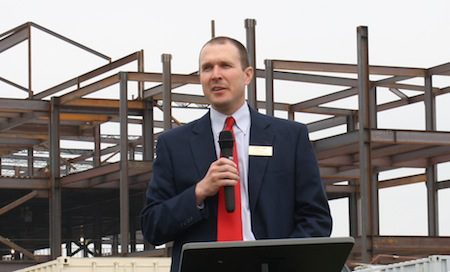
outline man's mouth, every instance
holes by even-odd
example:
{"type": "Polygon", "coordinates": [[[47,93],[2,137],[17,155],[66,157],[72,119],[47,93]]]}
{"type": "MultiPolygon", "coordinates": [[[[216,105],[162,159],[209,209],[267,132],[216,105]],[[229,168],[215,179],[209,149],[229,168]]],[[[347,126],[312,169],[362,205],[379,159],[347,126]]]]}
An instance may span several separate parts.
{"type": "Polygon", "coordinates": [[[211,89],[213,92],[220,91],[225,89],[225,87],[221,86],[214,86],[216,87],[212,87],[211,89]]]}

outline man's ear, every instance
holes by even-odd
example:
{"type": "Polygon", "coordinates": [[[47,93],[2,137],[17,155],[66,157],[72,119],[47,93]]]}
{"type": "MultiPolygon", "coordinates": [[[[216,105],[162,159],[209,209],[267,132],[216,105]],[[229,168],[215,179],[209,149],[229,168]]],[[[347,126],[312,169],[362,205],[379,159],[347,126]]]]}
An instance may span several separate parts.
{"type": "Polygon", "coordinates": [[[245,85],[248,85],[251,81],[254,75],[254,68],[250,66],[244,69],[246,70],[244,70],[245,76],[245,85]]]}

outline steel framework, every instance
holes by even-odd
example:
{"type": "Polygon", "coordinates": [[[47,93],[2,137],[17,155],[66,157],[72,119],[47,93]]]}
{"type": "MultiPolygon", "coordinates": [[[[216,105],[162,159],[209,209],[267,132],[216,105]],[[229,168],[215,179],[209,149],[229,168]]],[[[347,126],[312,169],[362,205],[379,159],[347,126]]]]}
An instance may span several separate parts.
{"type": "MultiPolygon", "coordinates": [[[[136,52],[115,61],[96,51],[30,21],[0,35],[0,54],[24,41],[28,42],[28,84],[27,88],[0,76],[0,81],[28,94],[26,99],[0,98],[0,147],[2,175],[0,179],[0,245],[0,255],[9,255],[12,248],[30,260],[41,261],[61,256],[63,243],[68,256],[82,251],[86,254],[102,255],[102,244],[111,244],[111,253],[124,255],[136,254],[136,243],[143,243],[139,235],[139,212],[142,207],[145,189],[151,174],[155,140],[162,131],[181,125],[172,110],[180,107],[185,113],[191,109],[206,109],[208,104],[204,97],[182,91],[185,85],[200,89],[198,74],[175,74],[171,72],[171,54],[162,54],[162,72],[144,72],[144,51],[136,52]],[[32,87],[31,29],[37,29],[106,60],[107,64],[45,90],[35,91],[32,87]],[[60,148],[62,139],[90,143],[92,148],[60,148]],[[118,123],[120,133],[114,136],[101,134],[101,124],[118,123]],[[88,98],[93,94],[109,87],[118,94],[118,98],[88,98]],[[129,124],[139,124],[141,133],[134,138],[129,132],[129,124]],[[136,71],[113,72],[130,63],[136,63],[136,71]],[[50,256],[37,255],[36,250],[50,247],[50,256]],[[137,94],[137,98],[130,98],[131,90],[137,94]]],[[[437,181],[437,164],[450,161],[450,132],[436,131],[436,97],[450,92],[450,86],[441,88],[432,85],[433,76],[450,76],[450,63],[428,68],[416,68],[369,65],[368,40],[368,27],[357,27],[357,64],[330,63],[266,59],[264,69],[257,69],[257,78],[265,80],[265,101],[257,101],[256,78],[248,88],[248,104],[270,115],[279,114],[296,121],[296,113],[311,113],[323,116],[318,120],[307,124],[310,132],[322,132],[328,129],[345,126],[345,132],[313,140],[313,144],[319,161],[322,179],[330,199],[348,198],[350,235],[356,238],[357,242],[350,259],[363,262],[378,261],[385,255],[422,256],[433,254],[450,254],[450,237],[439,236],[438,219],[438,191],[450,187],[450,180],[437,181]],[[425,183],[427,188],[428,236],[381,236],[379,232],[379,189],[414,183],[425,183]],[[377,125],[377,113],[409,105],[423,102],[425,110],[426,130],[380,129],[377,125]],[[284,92],[274,87],[281,81],[312,84],[318,87],[333,86],[336,90],[307,100],[284,103],[275,101],[275,92],[284,92]],[[387,180],[379,180],[378,173],[401,167],[423,168],[426,173],[387,180]],[[328,106],[330,102],[357,96],[358,101],[356,109],[328,106]],[[386,103],[377,103],[377,93],[383,90],[391,92],[399,98],[386,103]],[[408,84],[409,79],[423,79],[424,84],[408,84]],[[416,91],[412,95],[404,91],[416,91]]],[[[245,24],[251,64],[256,64],[255,20],[247,19],[245,24]]],[[[145,254],[168,254],[171,252],[156,253],[149,244],[145,254]]]]}

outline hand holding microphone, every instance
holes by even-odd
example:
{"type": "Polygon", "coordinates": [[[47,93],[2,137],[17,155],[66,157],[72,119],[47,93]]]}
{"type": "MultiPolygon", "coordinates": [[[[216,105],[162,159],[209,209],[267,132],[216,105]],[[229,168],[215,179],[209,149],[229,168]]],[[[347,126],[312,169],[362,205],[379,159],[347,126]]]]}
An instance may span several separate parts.
{"type": "MultiPolygon", "coordinates": [[[[210,166],[205,176],[202,180],[197,183],[195,190],[196,199],[197,205],[201,205],[206,198],[211,197],[217,194],[220,189],[224,186],[224,190],[228,191],[230,190],[225,188],[234,188],[235,181],[239,180],[239,174],[236,166],[233,159],[233,150],[234,146],[232,134],[231,137],[231,144],[230,141],[230,137],[226,135],[226,134],[230,133],[229,131],[225,133],[225,138],[221,137],[225,140],[225,150],[221,152],[221,158],[213,162],[210,166]]],[[[228,203],[235,203],[231,199],[228,203]]],[[[230,193],[234,195],[234,191],[230,193]]],[[[229,192],[225,194],[229,195],[229,192]]],[[[222,150],[222,147],[219,148],[222,150]]],[[[220,142],[220,136],[219,139],[220,142]]]]}

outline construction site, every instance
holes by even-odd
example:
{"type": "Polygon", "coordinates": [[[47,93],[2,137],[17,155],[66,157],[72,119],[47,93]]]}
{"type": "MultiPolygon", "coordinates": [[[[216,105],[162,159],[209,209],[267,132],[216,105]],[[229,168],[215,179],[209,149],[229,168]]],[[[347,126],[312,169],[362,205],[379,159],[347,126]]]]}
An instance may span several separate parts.
{"type": "MultiPolygon", "coordinates": [[[[192,65],[193,73],[181,74],[172,73],[171,54],[162,54],[160,71],[145,71],[143,50],[118,58],[114,59],[36,23],[28,22],[9,30],[0,30],[0,54],[22,44],[26,49],[28,87],[0,75],[0,87],[7,86],[16,90],[6,94],[0,90],[0,257],[0,272],[50,261],[60,256],[96,257],[101,256],[134,257],[138,256],[159,257],[171,256],[171,243],[162,248],[156,248],[142,240],[139,214],[144,204],[147,185],[151,177],[156,142],[160,133],[183,124],[184,117],[192,112],[194,117],[208,110],[208,101],[203,97],[196,64],[192,65]],[[33,87],[32,35],[36,30],[103,60],[105,64],[43,90],[38,90],[33,87]]],[[[331,63],[293,60],[265,59],[265,67],[256,67],[256,20],[245,19],[244,28],[251,65],[256,68],[256,77],[247,88],[247,101],[250,106],[267,114],[298,121],[298,113],[308,113],[319,117],[307,124],[310,133],[317,135],[312,141],[320,167],[321,178],[329,200],[344,199],[348,201],[349,234],[356,242],[347,263],[363,263],[384,264],[436,255],[450,255],[450,238],[439,234],[439,191],[450,188],[450,180],[438,180],[438,165],[450,162],[450,132],[437,130],[436,98],[450,94],[450,62],[429,67],[374,66],[369,64],[368,27],[356,27],[357,63],[331,63]],[[416,183],[426,184],[428,236],[380,236],[379,211],[379,190],[416,183]],[[378,127],[377,114],[416,104],[423,104],[424,130],[387,129],[378,127]],[[424,173],[380,180],[379,173],[401,168],[422,169],[424,173]],[[310,88],[327,90],[325,95],[308,94],[306,99],[300,97],[310,88]],[[274,99],[287,92],[295,93],[289,103],[274,99]],[[382,93],[389,93],[393,98],[386,102],[376,98],[382,93]],[[438,87],[432,83],[436,77],[448,84],[438,87]],[[354,101],[349,107],[343,107],[334,101],[354,101]],[[290,83],[288,91],[279,83],[290,83]],[[262,91],[266,100],[256,99],[262,91]]],[[[211,31],[214,37],[214,26],[212,22],[211,31]]]]}

